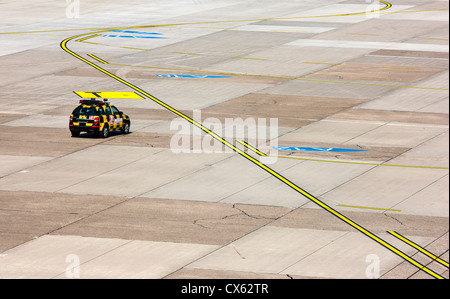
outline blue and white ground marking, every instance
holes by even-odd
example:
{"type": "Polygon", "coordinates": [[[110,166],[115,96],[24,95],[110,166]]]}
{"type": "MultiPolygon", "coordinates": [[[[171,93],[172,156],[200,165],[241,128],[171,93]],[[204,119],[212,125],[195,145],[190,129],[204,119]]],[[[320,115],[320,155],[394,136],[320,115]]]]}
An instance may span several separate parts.
{"type": "Polygon", "coordinates": [[[330,148],[310,147],[272,147],[276,150],[281,151],[312,151],[331,152],[357,152],[366,151],[368,150],[352,149],[334,148],[330,148]]]}
{"type": "Polygon", "coordinates": [[[130,35],[132,36],[126,35],[113,35],[109,34],[107,35],[103,35],[103,37],[112,37],[129,38],[140,38],[157,39],[166,39],[166,37],[156,36],[140,36],[130,35]]]}
{"type": "Polygon", "coordinates": [[[128,34],[140,34],[157,35],[163,35],[162,33],[148,32],[139,31],[123,30],[113,30],[110,32],[130,33],[128,34]]]}
{"type": "Polygon", "coordinates": [[[160,39],[166,39],[166,38],[165,36],[164,38],[162,33],[148,32],[137,31],[125,30],[113,30],[110,32],[116,32],[120,33],[133,34],[131,35],[126,35],[108,34],[104,34],[103,37],[111,37],[130,38],[141,38],[160,39]]]}
{"type": "Polygon", "coordinates": [[[157,74],[156,76],[160,77],[177,78],[229,78],[232,76],[218,76],[200,75],[165,75],[157,74]]]}

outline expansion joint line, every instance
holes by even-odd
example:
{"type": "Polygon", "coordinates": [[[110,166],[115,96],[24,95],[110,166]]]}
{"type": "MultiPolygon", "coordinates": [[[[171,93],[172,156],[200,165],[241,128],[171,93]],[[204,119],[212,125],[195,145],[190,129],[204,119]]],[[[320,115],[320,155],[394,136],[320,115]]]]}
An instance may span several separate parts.
{"type": "MultiPolygon", "coordinates": [[[[354,228],[368,237],[423,271],[435,278],[442,279],[446,278],[427,268],[397,248],[377,236],[371,232],[342,214],[292,182],[277,172],[229,142],[193,119],[162,101],[135,85],[115,75],[92,62],[75,53],[67,47],[69,41],[89,35],[112,30],[109,28],[101,31],[82,34],[70,37],[62,41],[60,45],[62,49],[74,57],[82,61],[101,72],[110,77],[131,88],[156,103],[197,127],[241,156],[279,180],[317,205],[354,228]]],[[[161,27],[165,25],[157,25],[153,26],[132,26],[119,29],[161,27]]],[[[384,1],[379,1],[387,6],[379,10],[381,11],[391,7],[391,4],[384,1]]],[[[341,16],[360,15],[364,13],[351,13],[339,15],[341,16]]],[[[216,22],[200,22],[203,23],[218,23],[216,22]]],[[[98,61],[100,60],[90,56],[98,61]]],[[[187,24],[194,24],[192,23],[184,23],[187,24]]]]}

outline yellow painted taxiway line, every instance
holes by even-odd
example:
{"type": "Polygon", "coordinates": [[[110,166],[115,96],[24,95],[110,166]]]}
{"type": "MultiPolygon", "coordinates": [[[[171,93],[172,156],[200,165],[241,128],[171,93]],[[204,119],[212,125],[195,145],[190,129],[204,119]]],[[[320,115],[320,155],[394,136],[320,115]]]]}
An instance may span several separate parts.
{"type": "Polygon", "coordinates": [[[109,63],[104,60],[98,57],[93,54],[87,54],[88,56],[104,64],[108,64],[109,63]]]}
{"type": "Polygon", "coordinates": [[[409,245],[418,250],[422,253],[426,255],[442,265],[448,268],[449,268],[449,263],[443,260],[430,252],[412,241],[403,236],[398,233],[394,231],[388,231],[388,233],[392,235],[409,245]]]}
{"type": "Polygon", "coordinates": [[[357,208],[361,209],[365,209],[380,210],[387,211],[402,212],[402,210],[391,209],[385,208],[368,207],[362,206],[356,206],[350,205],[340,204],[336,206],[344,207],[357,208]]]}

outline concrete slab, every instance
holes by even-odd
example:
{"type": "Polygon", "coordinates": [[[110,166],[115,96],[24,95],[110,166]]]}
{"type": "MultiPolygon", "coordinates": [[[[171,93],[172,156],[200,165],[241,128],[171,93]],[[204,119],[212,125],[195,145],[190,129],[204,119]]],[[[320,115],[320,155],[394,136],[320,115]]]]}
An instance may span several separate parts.
{"type": "Polygon", "coordinates": [[[371,145],[408,147],[412,148],[441,134],[448,131],[448,126],[422,125],[418,124],[389,123],[362,134],[352,139],[345,142],[347,144],[352,144],[371,145]]]}
{"type": "Polygon", "coordinates": [[[95,214],[100,212],[125,200],[124,198],[108,196],[109,197],[97,196],[74,195],[50,193],[5,191],[0,191],[0,204],[2,208],[0,222],[0,233],[2,241],[0,244],[0,249],[2,252],[17,246],[40,236],[53,232],[77,222],[91,214],[95,214]]]}
{"type": "Polygon", "coordinates": [[[359,108],[370,109],[377,109],[403,111],[418,111],[436,103],[442,101],[448,104],[448,92],[444,90],[415,89],[414,89],[399,89],[368,102],[364,103],[358,106],[359,108]]]}
{"type": "Polygon", "coordinates": [[[152,90],[152,95],[163,100],[168,104],[183,110],[189,110],[200,109],[249,93],[258,91],[270,86],[266,84],[240,84],[237,86],[234,84],[223,82],[212,82],[206,85],[202,82],[181,80],[176,80],[176,77],[175,80],[146,80],[145,83],[140,84],[144,90],[152,90]]]}
{"type": "Polygon", "coordinates": [[[448,217],[449,211],[449,192],[445,191],[449,189],[449,177],[446,175],[413,195],[394,207],[394,209],[398,209],[403,211],[408,214],[433,216],[438,217],[448,217]]]}
{"type": "MultiPolygon", "coordinates": [[[[180,179],[140,195],[141,197],[156,198],[165,198],[200,201],[217,202],[239,191],[255,184],[271,176],[264,171],[256,168],[252,170],[247,170],[248,164],[242,162],[240,157],[227,154],[223,154],[223,160],[199,171],[192,175],[180,179]],[[192,186],[198,186],[197,190],[192,190],[192,186]]],[[[187,155],[195,158],[198,154],[182,154],[185,156],[187,155]]]]}
{"type": "Polygon", "coordinates": [[[224,111],[231,116],[244,118],[250,117],[257,118],[278,118],[278,126],[299,127],[308,124],[308,121],[318,120],[366,101],[358,99],[347,99],[320,97],[296,96],[292,96],[280,94],[265,94],[253,93],[202,109],[202,113],[213,113],[219,116],[224,111]],[[320,109],[317,108],[325,105],[326,108],[320,109]]]}
{"type": "MultiPolygon", "coordinates": [[[[358,136],[371,131],[383,125],[383,122],[367,121],[362,122],[358,121],[342,121],[322,120],[298,129],[279,138],[280,143],[290,141],[300,146],[302,142],[315,143],[321,143],[344,144],[358,136]],[[316,133],[320,131],[320,134],[316,133]]],[[[353,141],[351,144],[355,144],[353,141]]]]}
{"type": "MultiPolygon", "coordinates": [[[[257,272],[264,273],[278,273],[308,277],[321,277],[336,278],[340,277],[353,278],[370,278],[371,272],[367,270],[371,261],[365,258],[371,257],[378,258],[381,266],[378,275],[382,275],[401,262],[399,257],[358,233],[353,233],[338,231],[324,231],[275,227],[267,226],[253,233],[190,264],[187,268],[235,271],[246,271],[250,268],[257,272]],[[337,255],[335,253],[342,250],[341,254],[337,255]]],[[[429,242],[431,238],[415,238],[421,244],[429,242]]],[[[414,252],[410,248],[408,252],[414,252]]]]}
{"type": "Polygon", "coordinates": [[[0,277],[5,278],[100,278],[161,278],[198,258],[214,250],[217,246],[158,242],[92,238],[73,236],[44,236],[6,252],[1,257],[0,277]],[[143,258],[149,263],[141,263],[143,258]],[[167,263],[169,257],[170,263],[167,263]]]}
{"type": "Polygon", "coordinates": [[[259,93],[278,94],[302,96],[334,97],[337,98],[354,98],[367,100],[371,100],[379,97],[391,91],[395,90],[398,83],[394,83],[390,84],[385,82],[381,85],[380,82],[372,82],[362,81],[353,82],[338,80],[333,80],[309,78],[299,78],[278,85],[273,87],[269,87],[259,92],[259,93]]]}
{"type": "Polygon", "coordinates": [[[132,238],[138,240],[151,241],[218,245],[223,246],[269,223],[291,211],[286,208],[270,206],[264,206],[223,204],[194,201],[183,201],[171,199],[133,198],[117,204],[113,204],[108,208],[60,228],[57,233],[61,235],[78,235],[101,238],[118,238],[123,239],[132,238]]]}
{"type": "MultiPolygon", "coordinates": [[[[285,18],[297,18],[296,21],[319,22],[342,23],[352,24],[366,21],[371,18],[375,18],[380,15],[377,13],[370,13],[370,11],[383,9],[384,5],[377,3],[369,3],[372,5],[357,3],[330,3],[327,5],[322,5],[321,7],[307,10],[293,14],[286,15],[285,18]],[[364,13],[369,11],[369,14],[364,13]]],[[[389,11],[400,11],[412,7],[407,5],[396,5],[389,11]]]]}
{"type": "Polygon", "coordinates": [[[78,151],[92,145],[99,144],[102,140],[97,138],[87,138],[71,139],[69,129],[63,129],[46,128],[38,127],[20,127],[2,126],[0,133],[2,140],[0,148],[1,154],[10,155],[49,157],[57,157],[78,151]],[[23,137],[18,140],[17,136],[23,137]]]}
{"type": "Polygon", "coordinates": [[[420,112],[398,111],[371,109],[356,108],[352,109],[348,109],[332,115],[327,119],[337,119],[360,120],[383,121],[388,122],[416,124],[441,125],[448,125],[449,121],[448,114],[439,112],[446,111],[442,109],[433,113],[427,113],[423,110],[420,112]]]}
{"type": "Polygon", "coordinates": [[[322,27],[318,26],[302,26],[299,23],[298,26],[288,26],[284,25],[280,26],[272,25],[265,25],[257,24],[259,25],[249,24],[251,25],[246,25],[233,28],[233,30],[253,31],[276,32],[287,32],[316,33],[320,33],[336,29],[330,26],[326,26],[322,27]]]}
{"type": "MultiPolygon", "coordinates": [[[[80,182],[92,180],[103,173],[108,172],[130,163],[161,151],[160,149],[143,148],[143,147],[128,148],[127,151],[123,151],[124,147],[108,146],[99,145],[98,147],[91,147],[85,150],[76,152],[47,162],[28,169],[28,172],[12,174],[1,179],[0,186],[0,190],[35,191],[56,192],[80,182]],[[105,163],[105,161],[114,161],[114,163],[105,163]]],[[[78,193],[83,192],[82,190],[74,190],[73,192],[78,193]]]]}
{"type": "Polygon", "coordinates": [[[77,184],[67,185],[58,191],[68,193],[102,194],[127,196],[131,197],[140,196],[152,190],[208,167],[213,164],[229,157],[229,154],[176,154],[169,150],[153,149],[141,148],[141,151],[149,152],[154,154],[149,155],[147,154],[139,159],[134,159],[128,163],[112,165],[108,170],[100,172],[86,180],[79,180],[77,184]]]}
{"type": "Polygon", "coordinates": [[[202,258],[189,265],[187,268],[219,270],[238,271],[248,271],[260,273],[280,273],[306,256],[333,241],[345,235],[345,232],[304,230],[297,229],[266,226],[202,258]]]}
{"type": "MultiPolygon", "coordinates": [[[[392,209],[400,203],[441,179],[448,174],[448,170],[442,169],[400,168],[377,167],[331,191],[325,194],[321,197],[325,202],[329,202],[335,205],[341,205],[339,209],[346,210],[354,210],[355,208],[345,206],[361,207],[356,209],[377,208],[371,212],[382,212],[387,209],[392,209]]],[[[421,215],[429,215],[435,214],[432,202],[438,203],[444,201],[447,195],[441,193],[439,197],[431,197],[427,196],[426,199],[430,204],[421,206],[422,210],[421,215]]],[[[443,211],[443,218],[449,211],[443,211]]]]}
{"type": "Polygon", "coordinates": [[[435,137],[400,155],[389,161],[389,163],[404,165],[414,165],[436,167],[449,167],[449,135],[447,131],[435,137]]]}
{"type": "Polygon", "coordinates": [[[0,159],[2,166],[0,173],[0,178],[10,174],[14,173],[18,171],[27,172],[26,168],[45,162],[53,158],[50,157],[33,157],[5,155],[0,155],[0,159]]]}
{"type": "MultiPolygon", "coordinates": [[[[356,233],[348,233],[328,245],[321,248],[283,271],[284,273],[312,277],[342,278],[347,279],[377,278],[401,263],[401,259],[396,255],[360,234],[356,233]],[[378,272],[374,272],[374,267],[379,266],[378,272]]],[[[433,239],[421,237],[422,238],[414,238],[417,243],[423,246],[429,243],[433,239]]],[[[394,239],[384,234],[382,237],[390,243],[394,239]]],[[[409,254],[413,253],[414,249],[402,246],[409,254]]]]}
{"type": "Polygon", "coordinates": [[[418,67],[405,67],[401,65],[392,65],[384,64],[380,66],[379,65],[352,63],[344,63],[337,66],[334,66],[322,71],[316,72],[305,77],[310,78],[319,78],[332,79],[353,80],[379,81],[398,82],[418,82],[436,74],[446,70],[446,68],[418,67]]]}
{"type": "Polygon", "coordinates": [[[364,41],[366,42],[347,40],[330,40],[322,39],[324,40],[314,39],[299,39],[299,40],[285,44],[290,46],[311,47],[329,47],[365,49],[375,49],[398,50],[404,50],[425,51],[446,52],[450,51],[446,45],[442,45],[410,43],[382,42],[364,41]]]}
{"type": "Polygon", "coordinates": [[[68,127],[68,120],[67,116],[55,116],[39,114],[36,114],[9,122],[8,122],[1,125],[8,126],[14,126],[35,127],[59,128],[64,129],[68,127]]]}
{"type": "MultiPolygon", "coordinates": [[[[314,36],[314,39],[323,40],[345,40],[363,42],[402,42],[410,38],[427,33],[432,29],[437,29],[443,26],[442,22],[431,20],[426,21],[408,20],[393,20],[387,19],[383,16],[378,18],[368,18],[366,21],[339,28],[339,29],[328,32],[321,33],[314,36]]],[[[393,8],[398,7],[395,4],[393,8]]]]}
{"type": "Polygon", "coordinates": [[[207,70],[225,72],[252,74],[256,76],[261,75],[265,75],[270,77],[275,76],[282,76],[297,77],[311,73],[311,72],[320,70],[334,64],[338,64],[349,59],[355,58],[363,54],[367,53],[367,49],[355,49],[351,50],[339,48],[332,48],[328,49],[329,52],[325,55],[319,51],[312,51],[308,48],[277,45],[272,47],[258,50],[246,55],[240,59],[230,59],[222,61],[208,67],[207,70]]]}
{"type": "MultiPolygon", "coordinates": [[[[336,163],[324,163],[308,161],[300,161],[280,173],[314,196],[318,197],[366,172],[374,166],[368,165],[351,165],[336,163]]],[[[294,190],[289,188],[278,180],[274,178],[267,178],[267,179],[233,194],[225,198],[220,202],[254,204],[261,204],[297,208],[311,201],[294,190]],[[256,197],[255,194],[261,194],[256,197]]]]}

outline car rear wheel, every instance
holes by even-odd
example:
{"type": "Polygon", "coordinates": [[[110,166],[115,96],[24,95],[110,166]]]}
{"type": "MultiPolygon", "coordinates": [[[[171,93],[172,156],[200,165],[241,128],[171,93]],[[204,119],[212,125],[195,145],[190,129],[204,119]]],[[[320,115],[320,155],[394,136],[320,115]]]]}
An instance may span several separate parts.
{"type": "Polygon", "coordinates": [[[75,131],[71,131],[72,138],[73,137],[79,137],[80,133],[80,132],[75,131]]]}
{"type": "Polygon", "coordinates": [[[101,137],[103,138],[107,138],[109,135],[109,130],[108,126],[105,125],[101,133],[101,137]]]}

